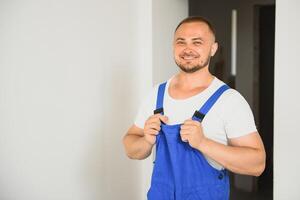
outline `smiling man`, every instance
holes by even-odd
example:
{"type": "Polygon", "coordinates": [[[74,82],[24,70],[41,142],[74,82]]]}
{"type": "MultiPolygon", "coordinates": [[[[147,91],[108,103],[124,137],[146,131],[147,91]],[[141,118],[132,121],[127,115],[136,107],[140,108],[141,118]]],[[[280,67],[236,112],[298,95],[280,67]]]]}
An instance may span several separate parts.
{"type": "Polygon", "coordinates": [[[175,31],[173,46],[174,58],[176,63],[180,69],[179,73],[172,77],[164,83],[156,85],[144,101],[140,108],[133,125],[124,136],[123,141],[127,155],[132,159],[144,159],[151,154],[153,147],[156,143],[156,155],[152,177],[151,187],[148,193],[148,200],[224,200],[229,199],[229,185],[228,170],[235,173],[258,176],[262,173],[265,167],[265,152],[263,144],[256,128],[252,112],[248,104],[238,91],[230,88],[223,82],[209,72],[209,65],[211,57],[216,53],[218,46],[216,42],[214,29],[209,21],[202,17],[189,17],[180,22],[175,31]]]}

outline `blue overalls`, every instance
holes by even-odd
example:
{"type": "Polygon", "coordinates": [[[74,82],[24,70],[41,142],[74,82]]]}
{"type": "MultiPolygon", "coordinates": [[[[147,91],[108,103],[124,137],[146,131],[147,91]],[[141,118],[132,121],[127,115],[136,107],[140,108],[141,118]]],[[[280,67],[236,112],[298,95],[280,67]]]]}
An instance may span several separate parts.
{"type": "MultiPolygon", "coordinates": [[[[180,133],[180,128],[181,124],[172,125],[168,125],[161,123],[161,130],[157,136],[156,141],[156,155],[150,188],[147,194],[148,200],[229,200],[229,178],[226,170],[217,170],[211,166],[201,152],[191,147],[188,143],[181,140],[180,133]]],[[[229,88],[227,85],[223,85],[213,94],[201,108],[199,111],[196,111],[192,118],[201,122],[210,109],[221,95],[225,91],[229,88]]],[[[162,83],[159,87],[157,98],[156,109],[153,113],[159,113],[163,114],[163,102],[166,83],[162,83]]]]}

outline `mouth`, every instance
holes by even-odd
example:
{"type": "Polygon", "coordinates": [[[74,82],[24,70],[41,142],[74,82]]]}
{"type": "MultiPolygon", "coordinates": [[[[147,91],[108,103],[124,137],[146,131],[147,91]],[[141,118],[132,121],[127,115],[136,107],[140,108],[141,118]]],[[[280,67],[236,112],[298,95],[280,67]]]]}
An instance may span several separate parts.
{"type": "Polygon", "coordinates": [[[198,58],[198,56],[190,55],[184,55],[179,57],[182,58],[180,59],[187,60],[188,61],[193,60],[197,58],[198,58]]]}

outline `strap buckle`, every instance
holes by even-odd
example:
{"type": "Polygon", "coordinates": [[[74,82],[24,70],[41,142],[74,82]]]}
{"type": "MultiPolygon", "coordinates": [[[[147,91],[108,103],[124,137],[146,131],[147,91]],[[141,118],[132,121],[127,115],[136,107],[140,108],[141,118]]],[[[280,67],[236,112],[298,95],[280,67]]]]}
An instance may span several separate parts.
{"type": "Polygon", "coordinates": [[[204,120],[205,114],[202,113],[196,110],[193,116],[194,119],[195,117],[198,121],[202,122],[203,118],[204,120]]]}

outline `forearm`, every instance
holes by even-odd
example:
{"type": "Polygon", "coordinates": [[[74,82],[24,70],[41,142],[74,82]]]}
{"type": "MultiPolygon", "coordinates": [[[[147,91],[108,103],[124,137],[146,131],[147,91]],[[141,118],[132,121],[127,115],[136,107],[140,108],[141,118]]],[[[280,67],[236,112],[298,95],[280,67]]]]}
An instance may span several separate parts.
{"type": "Polygon", "coordinates": [[[123,143],[128,157],[132,159],[139,159],[139,160],[147,158],[151,153],[153,145],[152,145],[145,140],[143,136],[134,135],[130,134],[127,134],[123,139],[123,143]]]}
{"type": "Polygon", "coordinates": [[[247,147],[228,146],[214,141],[206,138],[197,149],[209,157],[216,161],[222,165],[227,169],[235,173],[258,176],[262,173],[265,167],[265,153],[263,149],[247,147]]]}

